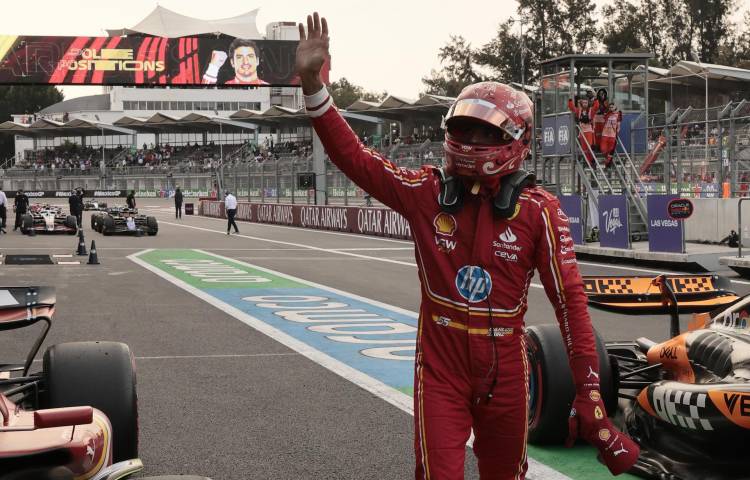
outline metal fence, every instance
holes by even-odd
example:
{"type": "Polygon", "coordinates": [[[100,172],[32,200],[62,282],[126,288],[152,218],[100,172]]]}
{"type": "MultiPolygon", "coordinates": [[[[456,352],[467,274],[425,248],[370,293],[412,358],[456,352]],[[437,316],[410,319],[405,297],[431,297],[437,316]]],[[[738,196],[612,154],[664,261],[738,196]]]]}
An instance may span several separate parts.
{"type": "Polygon", "coordinates": [[[707,109],[683,108],[670,113],[642,116],[633,123],[630,134],[631,156],[641,171],[641,180],[652,191],[677,193],[687,197],[747,196],[750,188],[750,103],[743,101],[707,109]]]}

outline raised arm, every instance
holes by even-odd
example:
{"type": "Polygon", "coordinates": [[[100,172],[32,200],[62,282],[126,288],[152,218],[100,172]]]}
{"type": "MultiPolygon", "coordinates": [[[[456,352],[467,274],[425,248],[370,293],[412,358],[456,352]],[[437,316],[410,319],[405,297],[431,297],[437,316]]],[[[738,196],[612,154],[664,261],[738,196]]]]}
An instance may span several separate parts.
{"type": "Polygon", "coordinates": [[[332,162],[361,188],[386,205],[406,216],[415,202],[414,193],[420,188],[426,186],[431,175],[431,169],[426,168],[415,170],[398,167],[378,153],[364,146],[337,110],[331,97],[320,78],[320,72],[329,55],[329,41],[327,21],[316,14],[307,17],[307,28],[299,24],[300,40],[297,51],[296,65],[305,98],[306,107],[314,128],[332,162]]]}

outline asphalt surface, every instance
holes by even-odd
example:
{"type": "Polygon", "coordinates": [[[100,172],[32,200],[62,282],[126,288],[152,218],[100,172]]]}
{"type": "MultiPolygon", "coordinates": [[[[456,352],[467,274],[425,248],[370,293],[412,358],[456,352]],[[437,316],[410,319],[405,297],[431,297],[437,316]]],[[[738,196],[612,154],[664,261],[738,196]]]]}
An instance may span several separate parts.
{"type": "MultiPolygon", "coordinates": [[[[411,242],[240,222],[241,236],[226,236],[224,220],[187,216],[176,222],[168,200],[142,200],[138,202],[141,212],[157,216],[160,226],[158,237],[105,237],[90,230],[88,212],[84,218],[87,249],[95,239],[101,266],[78,265],[24,266],[1,265],[0,282],[6,285],[50,285],[57,288],[57,314],[44,347],[65,341],[106,340],[126,342],[137,358],[142,457],[148,475],[199,474],[216,479],[329,479],[412,478],[413,417],[134,263],[127,256],[149,248],[198,248],[413,311],[418,310],[419,290],[411,242]]],[[[625,317],[591,310],[594,325],[606,340],[629,340],[642,335],[657,341],[668,338],[668,319],[650,316],[625,317]]],[[[25,253],[74,254],[78,238],[66,235],[26,237],[14,232],[0,236],[0,253],[25,253]]],[[[26,355],[32,332],[20,331],[0,334],[0,362],[18,361],[26,355]]],[[[530,288],[527,324],[554,323],[553,311],[542,288],[530,288]]],[[[646,274],[648,269],[581,261],[582,274],[646,274]]],[[[478,478],[472,455],[467,455],[467,478],[478,478]]],[[[738,293],[750,293],[750,283],[735,279],[733,286],[738,293]]]]}

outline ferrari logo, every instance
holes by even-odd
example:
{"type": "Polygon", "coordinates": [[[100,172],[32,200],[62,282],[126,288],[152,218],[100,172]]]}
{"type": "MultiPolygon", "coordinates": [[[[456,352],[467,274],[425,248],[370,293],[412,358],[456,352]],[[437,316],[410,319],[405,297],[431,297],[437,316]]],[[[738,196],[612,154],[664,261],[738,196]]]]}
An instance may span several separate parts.
{"type": "Polygon", "coordinates": [[[597,420],[600,420],[604,418],[604,415],[602,409],[598,406],[596,406],[594,410],[594,415],[597,420]]]}

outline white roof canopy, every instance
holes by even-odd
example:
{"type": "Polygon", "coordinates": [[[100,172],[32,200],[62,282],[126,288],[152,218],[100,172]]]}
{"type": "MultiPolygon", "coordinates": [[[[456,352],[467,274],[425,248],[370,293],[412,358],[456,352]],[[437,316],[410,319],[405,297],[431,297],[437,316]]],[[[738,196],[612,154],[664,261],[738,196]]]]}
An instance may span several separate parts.
{"type": "Polygon", "coordinates": [[[206,34],[223,34],[234,37],[253,39],[260,39],[263,35],[257,30],[256,19],[259,8],[234,17],[214,20],[206,20],[194,18],[177,13],[161,6],[157,6],[153,11],[136,25],[131,28],[113,29],[107,31],[110,36],[137,34],[174,38],[206,34]]]}

